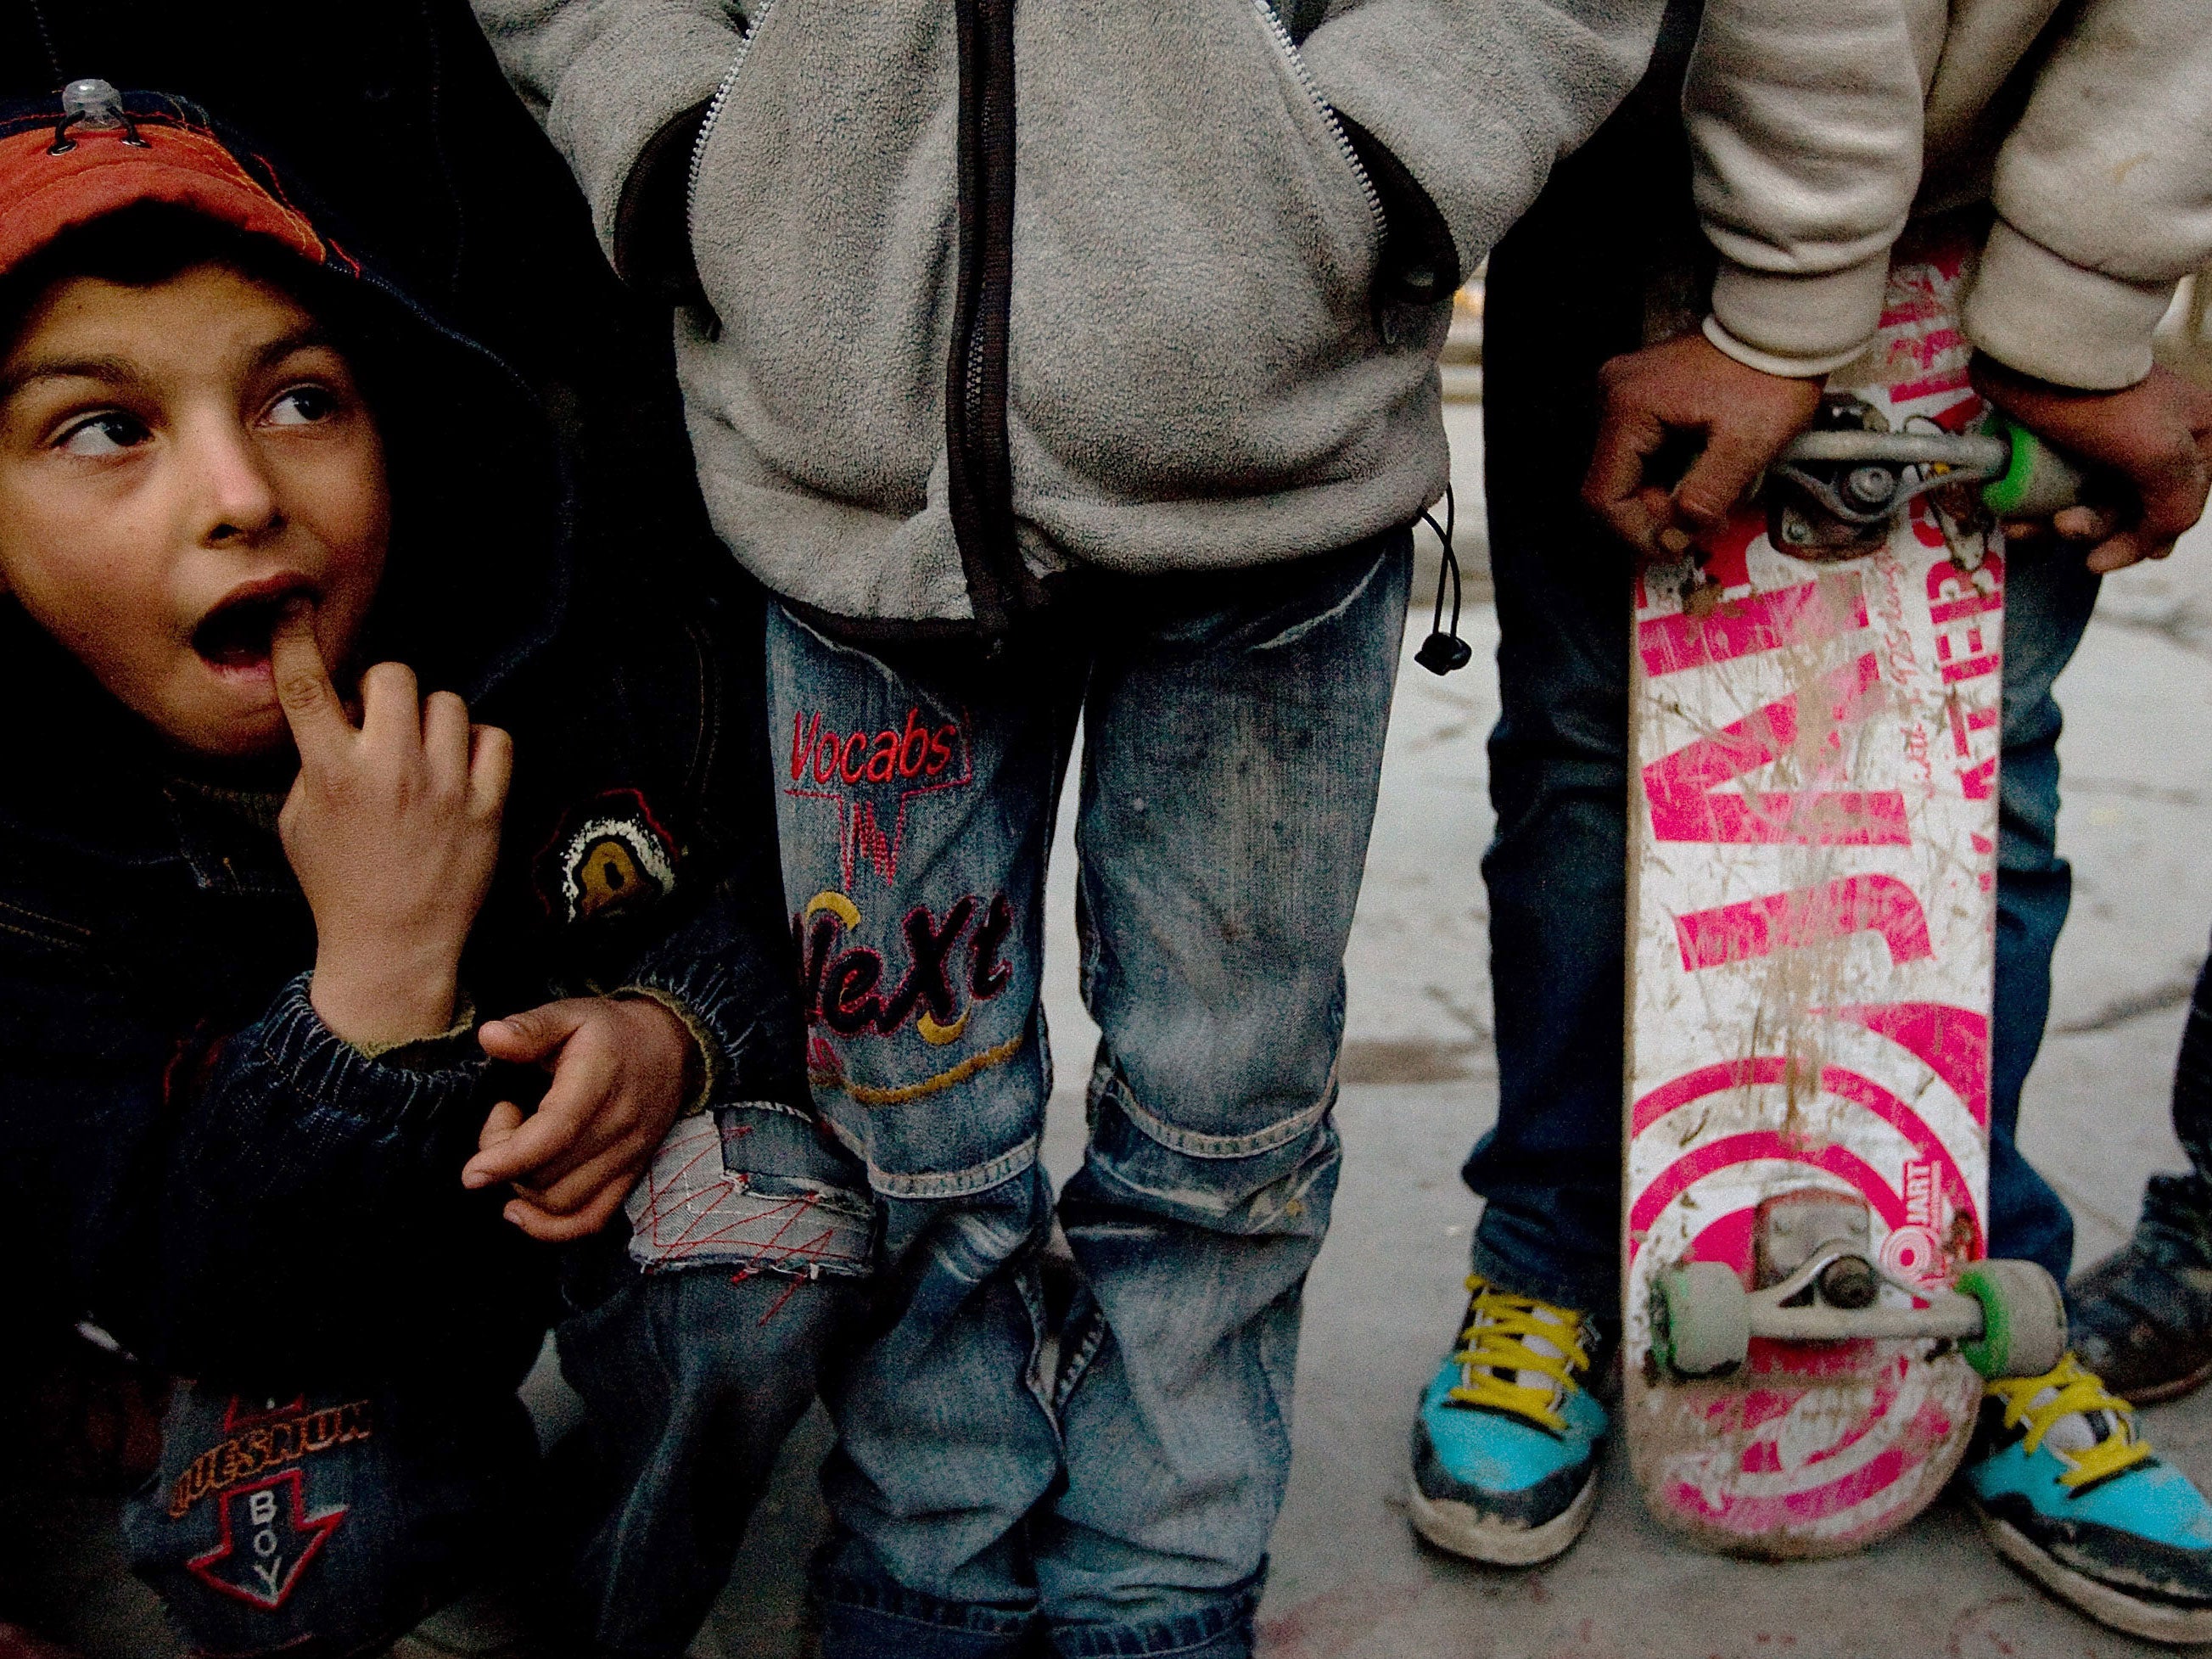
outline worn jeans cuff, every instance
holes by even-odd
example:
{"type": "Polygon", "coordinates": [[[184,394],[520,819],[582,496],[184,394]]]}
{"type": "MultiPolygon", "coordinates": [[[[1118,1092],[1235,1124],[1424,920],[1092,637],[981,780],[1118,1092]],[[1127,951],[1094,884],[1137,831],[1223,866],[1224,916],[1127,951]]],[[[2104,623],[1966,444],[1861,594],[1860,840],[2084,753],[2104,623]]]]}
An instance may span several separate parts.
{"type": "Polygon", "coordinates": [[[908,1659],[1027,1659],[1035,1650],[1036,1615],[1032,1610],[976,1603],[948,1602],[893,1583],[864,1580],[848,1572],[817,1571],[815,1593],[823,1613],[822,1659],[875,1659],[895,1651],[908,1659]]]}
{"type": "Polygon", "coordinates": [[[1212,1603],[1147,1623],[1054,1625],[1049,1632],[1055,1659],[1249,1659],[1255,1644],[1254,1622],[1267,1571],[1264,1561],[1258,1572],[1222,1590],[1212,1603]]]}
{"type": "Polygon", "coordinates": [[[1532,1297],[1589,1314],[1602,1321],[1617,1318],[1620,1291],[1617,1276],[1613,1271],[1577,1273],[1560,1262],[1539,1261],[1509,1239],[1492,1237],[1479,1224],[1470,1250],[1470,1269],[1503,1292],[1532,1297]]]}

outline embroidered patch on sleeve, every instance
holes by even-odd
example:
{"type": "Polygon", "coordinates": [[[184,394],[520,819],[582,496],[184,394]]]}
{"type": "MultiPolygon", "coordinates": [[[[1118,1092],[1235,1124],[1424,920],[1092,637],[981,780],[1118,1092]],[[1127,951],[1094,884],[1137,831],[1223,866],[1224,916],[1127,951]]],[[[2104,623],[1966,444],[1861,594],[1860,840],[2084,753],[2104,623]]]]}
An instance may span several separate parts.
{"type": "Polygon", "coordinates": [[[310,1518],[306,1512],[303,1471],[295,1469],[223,1492],[219,1500],[219,1540],[216,1548],[187,1561],[187,1571],[212,1589],[264,1611],[274,1612],[285,1606],[307,1569],[349,1511],[343,1506],[310,1518]]]}
{"type": "Polygon", "coordinates": [[[555,920],[568,924],[648,908],[672,892],[676,882],[677,851],[673,840],[655,817],[642,794],[630,788],[605,793],[570,811],[536,860],[536,882],[542,903],[555,920]]]}
{"type": "Polygon", "coordinates": [[[168,1504],[170,1516],[181,1519],[199,1499],[237,1488],[265,1472],[371,1436],[371,1404],[366,1398],[328,1407],[307,1408],[304,1397],[259,1412],[246,1412],[234,1395],[226,1410],[223,1427],[227,1438],[195,1456],[172,1484],[168,1504]]]}

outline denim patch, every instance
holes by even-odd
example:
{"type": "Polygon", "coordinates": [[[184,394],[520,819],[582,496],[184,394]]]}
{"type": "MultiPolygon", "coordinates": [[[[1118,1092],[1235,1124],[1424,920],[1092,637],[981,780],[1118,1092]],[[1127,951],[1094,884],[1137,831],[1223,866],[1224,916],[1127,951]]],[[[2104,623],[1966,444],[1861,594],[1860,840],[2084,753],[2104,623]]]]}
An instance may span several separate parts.
{"type": "Polygon", "coordinates": [[[634,1188],[625,1206],[631,1228],[628,1254],[648,1273],[713,1264],[788,1273],[859,1275],[867,1271],[873,1214],[866,1199],[800,1175],[756,1172],[730,1166],[726,1143],[749,1126],[705,1114],[680,1118],[664,1140],[645,1179],[634,1188]]]}

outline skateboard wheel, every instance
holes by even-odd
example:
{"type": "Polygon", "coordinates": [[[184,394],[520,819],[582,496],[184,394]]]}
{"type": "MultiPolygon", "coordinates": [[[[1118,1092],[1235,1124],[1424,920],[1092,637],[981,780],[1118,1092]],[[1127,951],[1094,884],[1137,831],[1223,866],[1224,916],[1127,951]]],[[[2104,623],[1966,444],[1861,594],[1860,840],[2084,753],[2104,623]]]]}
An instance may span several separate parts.
{"type": "Polygon", "coordinates": [[[1735,1369],[1747,1357],[1751,1334],[1748,1296],[1735,1272],[1724,1263],[1693,1261],[1659,1273],[1656,1283],[1666,1319],[1667,1351],[1664,1360],[1679,1374],[1689,1376],[1708,1376],[1735,1369]]]}
{"type": "Polygon", "coordinates": [[[2045,1268],[2029,1261],[1993,1259],[1975,1262],[1959,1273],[1955,1289],[1981,1304],[1985,1324],[1982,1338],[1962,1345],[1961,1353],[1978,1373],[1986,1378],[2036,1376],[2055,1367],[2066,1352],[2068,1321],[2058,1285],[2045,1268]]]}

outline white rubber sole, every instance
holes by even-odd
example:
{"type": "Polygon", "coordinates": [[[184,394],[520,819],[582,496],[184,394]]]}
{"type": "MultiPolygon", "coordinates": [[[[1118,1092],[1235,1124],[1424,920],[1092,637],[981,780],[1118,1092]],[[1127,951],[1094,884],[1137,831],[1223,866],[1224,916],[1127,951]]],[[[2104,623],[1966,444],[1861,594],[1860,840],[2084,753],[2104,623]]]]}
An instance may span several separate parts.
{"type": "Polygon", "coordinates": [[[2185,1645],[2212,1642],[2212,1609],[2185,1609],[2137,1600],[2075,1571],[2051,1559],[2010,1524],[1984,1511],[1974,1505],[1982,1528],[2000,1555],[2063,1601],[2105,1625],[2146,1640],[2166,1644],[2185,1645]]]}
{"type": "Polygon", "coordinates": [[[1409,1486],[1409,1517],[1418,1534],[1437,1548],[1484,1564],[1507,1566],[1531,1566],[1553,1559],[1569,1548],[1587,1526],[1595,1509],[1599,1484],[1595,1474],[1565,1510],[1551,1521],[1535,1528],[1520,1527],[1480,1516],[1469,1505],[1455,1500],[1426,1498],[1415,1485],[1409,1486]]]}

